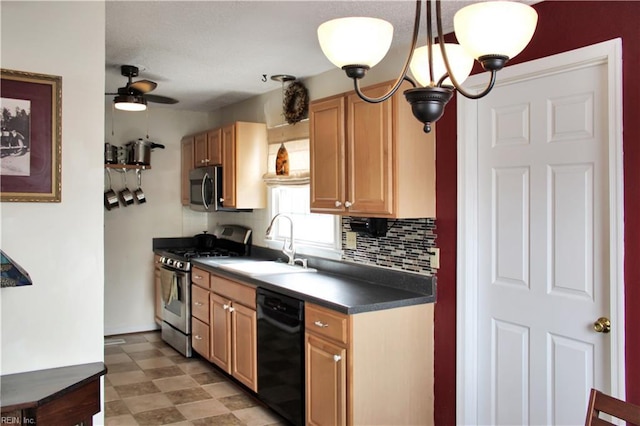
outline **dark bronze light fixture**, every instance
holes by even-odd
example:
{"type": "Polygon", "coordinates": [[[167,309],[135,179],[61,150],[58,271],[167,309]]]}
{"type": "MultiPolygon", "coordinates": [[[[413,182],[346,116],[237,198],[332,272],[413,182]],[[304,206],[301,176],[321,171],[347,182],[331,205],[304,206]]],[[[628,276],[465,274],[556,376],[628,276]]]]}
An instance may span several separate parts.
{"type": "Polygon", "coordinates": [[[492,1],[472,4],[459,10],[454,17],[455,34],[460,44],[444,43],[441,13],[441,0],[435,0],[435,11],[439,49],[435,49],[432,28],[432,0],[426,0],[427,18],[427,45],[416,49],[421,14],[422,0],[417,0],[411,48],[401,74],[389,92],[378,98],[369,98],[361,92],[359,82],[370,68],[377,64],[386,54],[391,44],[393,29],[391,24],[381,19],[364,17],[340,18],[325,22],[318,29],[318,37],[323,52],[333,64],[345,70],[347,76],[353,79],[356,93],[366,102],[375,103],[383,102],[395,94],[404,79],[408,81],[415,87],[404,92],[405,97],[411,105],[414,116],[424,124],[424,131],[429,133],[432,124],[443,115],[446,104],[452,97],[455,89],[469,99],[478,99],[488,94],[495,84],[497,71],[503,68],[507,62],[521,52],[532,38],[537,22],[537,12],[526,4],[508,1],[492,1]],[[480,93],[468,93],[460,86],[469,75],[475,59],[480,62],[483,68],[491,73],[487,87],[480,93]],[[407,75],[409,68],[421,87],[407,75]]]}

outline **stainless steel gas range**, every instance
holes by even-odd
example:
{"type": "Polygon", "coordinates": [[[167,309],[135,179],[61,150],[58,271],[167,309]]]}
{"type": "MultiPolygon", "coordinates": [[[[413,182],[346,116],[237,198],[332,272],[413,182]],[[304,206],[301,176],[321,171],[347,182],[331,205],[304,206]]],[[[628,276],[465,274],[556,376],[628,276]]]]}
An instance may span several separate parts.
{"type": "Polygon", "coordinates": [[[251,244],[251,229],[237,225],[222,225],[217,227],[212,234],[201,234],[193,238],[190,245],[163,249],[160,261],[162,263],[161,274],[163,306],[162,339],[186,357],[192,357],[191,330],[191,260],[196,258],[213,257],[225,257],[246,256],[250,254],[251,244]]]}

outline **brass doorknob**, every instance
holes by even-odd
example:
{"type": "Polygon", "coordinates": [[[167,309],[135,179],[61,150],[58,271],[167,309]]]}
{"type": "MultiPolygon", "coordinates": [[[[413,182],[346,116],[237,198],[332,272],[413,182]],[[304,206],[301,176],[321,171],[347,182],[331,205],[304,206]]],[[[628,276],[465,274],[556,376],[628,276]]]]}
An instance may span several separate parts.
{"type": "Polygon", "coordinates": [[[609,333],[611,330],[611,323],[609,319],[605,317],[601,317],[595,322],[594,323],[594,329],[596,332],[603,333],[609,333]]]}

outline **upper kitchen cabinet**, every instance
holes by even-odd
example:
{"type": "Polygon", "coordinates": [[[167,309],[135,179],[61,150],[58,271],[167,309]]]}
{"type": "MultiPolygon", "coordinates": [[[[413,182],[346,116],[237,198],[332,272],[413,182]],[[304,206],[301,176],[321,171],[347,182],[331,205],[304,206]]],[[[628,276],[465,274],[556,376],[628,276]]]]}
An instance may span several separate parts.
{"type": "Polygon", "coordinates": [[[223,178],[223,207],[228,208],[243,209],[266,208],[266,187],[262,178],[267,168],[267,132],[265,123],[236,122],[221,128],[223,178]]]}
{"type": "Polygon", "coordinates": [[[210,131],[201,133],[194,137],[194,167],[202,167],[222,164],[221,137],[221,129],[215,129],[210,131]]]}
{"type": "Polygon", "coordinates": [[[186,136],[181,141],[181,202],[183,206],[189,205],[190,199],[190,193],[189,174],[191,169],[194,168],[194,136],[186,136]]]}
{"type": "MultiPolygon", "coordinates": [[[[311,102],[309,109],[310,124],[311,176],[311,212],[328,213],[361,217],[406,218],[435,217],[435,131],[425,135],[422,125],[413,118],[410,106],[404,98],[403,92],[411,86],[407,82],[387,101],[375,104],[366,103],[353,92],[311,102]]],[[[362,89],[368,97],[379,97],[390,89],[394,82],[387,82],[362,89]]]]}

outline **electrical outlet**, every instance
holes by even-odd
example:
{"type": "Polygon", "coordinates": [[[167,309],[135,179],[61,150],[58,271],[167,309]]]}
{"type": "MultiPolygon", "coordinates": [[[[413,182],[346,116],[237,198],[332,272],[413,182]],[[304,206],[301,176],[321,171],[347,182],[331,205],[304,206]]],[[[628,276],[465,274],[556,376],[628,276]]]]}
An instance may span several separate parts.
{"type": "Polygon", "coordinates": [[[358,235],[354,232],[346,232],[346,248],[355,250],[357,246],[356,239],[356,235],[358,235]]]}
{"type": "Polygon", "coordinates": [[[430,257],[430,264],[431,268],[435,269],[439,269],[440,267],[439,261],[440,259],[439,248],[431,248],[430,251],[431,252],[430,257]]]}

